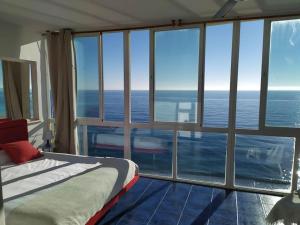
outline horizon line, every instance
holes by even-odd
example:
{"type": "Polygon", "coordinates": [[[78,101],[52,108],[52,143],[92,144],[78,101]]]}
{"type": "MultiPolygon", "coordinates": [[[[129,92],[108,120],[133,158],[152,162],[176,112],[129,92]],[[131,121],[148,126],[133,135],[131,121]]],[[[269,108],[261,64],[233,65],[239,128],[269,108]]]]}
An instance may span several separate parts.
{"type": "MultiPolygon", "coordinates": [[[[176,89],[159,89],[154,91],[194,91],[198,92],[198,90],[176,89]]],[[[272,89],[268,89],[268,91],[300,91],[300,89],[276,89],[270,88],[272,89]]],[[[231,91],[228,89],[207,89],[203,91],[231,91]]],[[[238,90],[237,88],[237,91],[254,91],[259,92],[262,90],[256,89],[246,89],[238,90]]],[[[97,89],[79,89],[76,91],[100,91],[97,89]]],[[[109,89],[107,90],[103,90],[106,91],[124,91],[124,89],[109,89]]],[[[149,91],[149,89],[133,89],[130,91],[149,91]]]]}

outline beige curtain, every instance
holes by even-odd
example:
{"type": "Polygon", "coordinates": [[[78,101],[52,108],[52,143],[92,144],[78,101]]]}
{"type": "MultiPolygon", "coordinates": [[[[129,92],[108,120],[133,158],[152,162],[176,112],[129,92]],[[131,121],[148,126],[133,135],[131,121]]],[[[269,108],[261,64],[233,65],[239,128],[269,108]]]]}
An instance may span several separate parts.
{"type": "Polygon", "coordinates": [[[25,63],[16,62],[8,61],[2,61],[3,69],[3,81],[4,91],[6,106],[7,114],[8,118],[15,119],[25,119],[30,118],[29,90],[30,86],[29,64],[25,63]]]}
{"type": "Polygon", "coordinates": [[[75,80],[75,73],[73,65],[74,60],[72,44],[72,36],[70,30],[61,30],[58,34],[49,32],[47,35],[48,55],[51,89],[55,114],[55,152],[73,154],[77,153],[76,149],[75,114],[75,98],[74,94],[75,80]]]}

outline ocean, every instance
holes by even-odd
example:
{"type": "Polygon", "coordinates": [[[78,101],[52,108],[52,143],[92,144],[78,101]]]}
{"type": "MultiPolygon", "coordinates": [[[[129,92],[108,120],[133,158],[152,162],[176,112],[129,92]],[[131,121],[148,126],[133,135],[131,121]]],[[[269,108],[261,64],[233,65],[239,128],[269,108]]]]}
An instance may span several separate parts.
{"type": "MultiPolygon", "coordinates": [[[[235,149],[235,183],[244,186],[253,186],[260,188],[285,189],[289,188],[291,178],[292,160],[295,142],[294,138],[247,135],[237,135],[235,149]]],[[[197,132],[179,131],[177,137],[178,177],[186,179],[201,180],[212,182],[225,182],[225,171],[227,139],[227,133],[197,132]]],[[[174,132],[169,130],[131,129],[131,150],[132,160],[138,163],[141,172],[166,176],[172,176],[172,153],[174,132]]],[[[157,91],[155,95],[155,120],[169,122],[195,122],[197,117],[197,91],[157,91]]],[[[276,126],[300,127],[300,92],[294,91],[269,91],[267,99],[267,105],[266,126],[276,126]]],[[[115,128],[88,126],[88,137],[89,155],[96,156],[102,156],[123,157],[124,133],[122,128],[115,128]]],[[[204,127],[228,127],[229,91],[206,91],[204,95],[204,127]]],[[[253,129],[258,129],[259,113],[259,103],[260,93],[256,91],[237,91],[236,128],[253,129]]],[[[104,91],[104,116],[107,121],[123,121],[124,115],[123,91],[104,91]]],[[[131,122],[136,123],[147,123],[149,119],[149,91],[131,91],[131,122]]],[[[78,91],[78,100],[77,111],[79,117],[99,117],[99,98],[98,91],[88,91],[78,91]]],[[[82,129],[79,128],[79,139],[82,143],[82,129]]]]}
{"type": "MultiPolygon", "coordinates": [[[[295,142],[294,138],[250,135],[236,135],[235,156],[235,183],[239,185],[271,189],[286,189],[290,187],[293,156],[295,142]]],[[[177,135],[177,156],[178,160],[177,173],[179,178],[197,180],[202,180],[210,182],[224,182],[227,144],[227,133],[179,131],[177,135]]],[[[174,130],[140,129],[133,128],[131,132],[131,158],[139,165],[141,173],[156,174],[166,176],[172,176],[172,155],[174,130]]],[[[155,95],[155,120],[170,122],[195,122],[197,117],[197,93],[193,91],[158,91],[155,95]]],[[[300,127],[300,91],[268,91],[267,103],[266,126],[276,126],[300,127]]],[[[124,157],[123,147],[124,143],[124,132],[122,128],[114,127],[106,127],[88,126],[88,154],[92,156],[124,157]]],[[[204,127],[228,127],[229,91],[206,91],[204,95],[204,127]]],[[[259,105],[259,91],[239,91],[237,95],[236,127],[248,129],[258,129],[259,105]]],[[[124,121],[124,104],[123,99],[124,93],[120,91],[105,91],[104,98],[104,115],[106,120],[113,121],[124,121]]],[[[89,90],[80,90],[77,94],[77,113],[79,117],[99,117],[99,95],[97,91],[89,90]]],[[[145,91],[131,91],[131,119],[133,123],[149,123],[149,93],[145,91]]],[[[3,91],[0,88],[0,116],[5,114],[3,91]]],[[[78,127],[78,134],[81,152],[83,151],[82,127],[78,127]]]]}

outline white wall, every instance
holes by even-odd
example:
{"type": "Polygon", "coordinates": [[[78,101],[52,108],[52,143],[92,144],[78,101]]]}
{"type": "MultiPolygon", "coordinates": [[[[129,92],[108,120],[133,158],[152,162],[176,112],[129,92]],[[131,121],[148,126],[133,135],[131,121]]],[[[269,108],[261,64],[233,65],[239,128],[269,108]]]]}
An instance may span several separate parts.
{"type": "Polygon", "coordinates": [[[0,56],[3,57],[7,57],[18,58],[20,53],[20,47],[19,49],[21,28],[19,26],[11,24],[6,22],[0,21],[0,28],[1,26],[0,33],[0,56]]]}
{"type": "Polygon", "coordinates": [[[30,140],[34,141],[36,146],[40,146],[43,142],[43,134],[47,129],[48,110],[47,91],[47,75],[45,47],[45,41],[41,34],[29,29],[23,28],[17,25],[11,24],[7,22],[0,21],[0,58],[11,58],[28,60],[35,61],[37,66],[38,99],[39,105],[39,115],[40,121],[39,123],[35,123],[29,126],[30,140]]]}

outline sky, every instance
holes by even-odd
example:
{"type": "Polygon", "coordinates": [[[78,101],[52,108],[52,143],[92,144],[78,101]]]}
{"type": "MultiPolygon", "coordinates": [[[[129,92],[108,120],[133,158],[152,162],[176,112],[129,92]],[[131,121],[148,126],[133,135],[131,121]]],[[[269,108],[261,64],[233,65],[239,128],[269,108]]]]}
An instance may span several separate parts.
{"type": "MultiPolygon", "coordinates": [[[[200,29],[194,28],[168,31],[156,31],[155,36],[155,45],[154,49],[155,61],[155,90],[197,90],[198,78],[199,47],[200,29]]],[[[269,89],[300,90],[300,20],[287,22],[272,22],[269,74],[269,89]]],[[[231,22],[226,24],[208,25],[206,32],[205,67],[205,90],[229,90],[231,61],[232,37],[233,26],[231,22]]],[[[238,90],[259,90],[262,59],[263,29],[263,20],[241,22],[240,47],[238,75],[238,90]]],[[[124,79],[123,48],[123,34],[119,32],[103,33],[103,66],[104,90],[123,90],[124,79]]],[[[132,90],[149,90],[149,30],[130,32],[130,51],[131,85],[132,90]]],[[[89,89],[94,90],[98,89],[98,62],[97,37],[76,37],[75,42],[78,76],[78,89],[89,89]]]]}
{"type": "Polygon", "coordinates": [[[269,81],[269,88],[276,90],[300,90],[300,20],[292,20],[290,21],[285,21],[275,22],[272,24],[271,35],[270,59],[269,74],[270,72],[269,81]]]}

